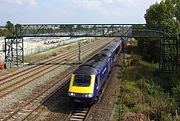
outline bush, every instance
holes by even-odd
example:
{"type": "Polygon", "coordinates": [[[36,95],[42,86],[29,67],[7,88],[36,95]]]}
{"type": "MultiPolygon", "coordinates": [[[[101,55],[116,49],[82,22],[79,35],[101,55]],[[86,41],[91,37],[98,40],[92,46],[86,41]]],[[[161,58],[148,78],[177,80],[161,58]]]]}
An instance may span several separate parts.
{"type": "Polygon", "coordinates": [[[177,107],[180,112],[180,84],[177,85],[177,86],[173,88],[173,94],[174,98],[177,103],[177,107]]]}

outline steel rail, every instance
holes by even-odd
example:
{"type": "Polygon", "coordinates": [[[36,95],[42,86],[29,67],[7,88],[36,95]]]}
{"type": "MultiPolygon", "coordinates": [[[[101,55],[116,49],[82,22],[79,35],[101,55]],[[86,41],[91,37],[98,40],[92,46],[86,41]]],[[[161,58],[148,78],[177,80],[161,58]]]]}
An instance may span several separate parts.
{"type": "MultiPolygon", "coordinates": [[[[47,89],[43,91],[36,96],[27,102],[29,101],[16,110],[16,111],[13,111],[11,114],[6,117],[2,121],[6,121],[13,117],[14,115],[18,115],[18,112],[22,111],[23,112],[23,108],[24,108],[32,103],[35,101],[37,102],[39,101],[40,102],[43,99],[43,97],[45,97],[45,96],[42,96],[45,93],[47,92],[48,93],[49,90],[54,90],[52,88],[54,88],[60,85],[58,84],[61,81],[62,82],[62,81],[65,81],[65,82],[63,82],[62,86],[61,86],[61,88],[64,87],[68,83],[68,81],[66,81],[67,77],[69,77],[73,70],[60,79],[58,80],[54,84],[46,89],[47,89]],[[38,100],[38,98],[41,98],[38,100]],[[38,101],[37,100],[38,100],[38,101]]],[[[20,114],[23,114],[21,115],[22,116],[22,115],[25,116],[25,117],[24,116],[22,120],[25,120],[26,117],[28,117],[31,113],[38,109],[37,108],[39,108],[43,104],[39,103],[39,105],[37,105],[37,107],[34,109],[33,110],[30,110],[30,112],[27,111],[26,113],[19,113],[19,116],[20,114]],[[26,116],[25,115],[28,112],[28,115],[26,115],[26,116]]],[[[50,95],[48,98],[46,98],[45,102],[48,101],[52,97],[52,95],[56,93],[57,90],[55,92],[51,92],[50,95]],[[52,94],[51,94],[52,93],[52,94]]]]}
{"type": "MultiPolygon", "coordinates": [[[[75,54],[73,53],[77,51],[75,50],[79,50],[77,49],[78,48],[74,49],[68,53],[68,51],[66,55],[66,53],[62,54],[58,55],[60,56],[54,57],[51,59],[49,59],[44,62],[43,61],[43,65],[42,62],[41,62],[37,64],[42,64],[40,65],[35,65],[31,68],[29,70],[29,68],[25,70],[22,70],[19,74],[21,75],[15,75],[18,73],[16,73],[13,75],[8,76],[7,78],[8,80],[1,82],[3,80],[0,80],[1,84],[0,82],[0,86],[10,82],[11,81],[16,79],[29,73],[34,71],[38,71],[36,70],[41,68],[39,67],[44,67],[42,66],[47,65],[57,61],[58,60],[62,58],[62,62],[65,58],[62,57],[66,56],[65,57],[71,54],[75,54]],[[13,76],[14,76],[13,78],[9,78],[13,76]]],[[[96,44],[94,43],[89,44],[91,45],[86,45],[81,48],[83,49],[87,47],[92,45],[92,46],[96,44]]]]}
{"type": "MultiPolygon", "coordinates": [[[[45,70],[43,67],[43,70],[37,72],[30,76],[26,78],[24,78],[4,88],[0,90],[0,98],[1,98],[7,95],[21,87],[22,87],[33,81],[38,78],[39,78],[44,75],[61,66],[63,65],[51,65],[50,67],[46,67],[45,70]],[[28,79],[30,78],[30,79],[28,82],[27,79],[28,79]],[[47,68],[48,70],[48,71],[46,70],[47,68]],[[39,74],[41,75],[36,75],[39,74]],[[44,72],[45,71],[47,72],[44,72]],[[42,73],[43,72],[45,73],[42,73]],[[18,85],[19,84],[21,85],[18,85]]],[[[97,45],[97,46],[86,48],[84,52],[81,54],[83,54],[89,51],[94,48],[101,46],[102,45],[97,45]]],[[[73,56],[75,55],[73,55],[71,56],[74,58],[77,58],[73,56]]],[[[76,54],[75,56],[77,56],[76,54]]]]}
{"type": "MultiPolygon", "coordinates": [[[[39,66],[43,63],[47,63],[47,64],[51,62],[52,61],[54,61],[54,59],[59,59],[59,57],[65,56],[67,54],[73,53],[73,52],[78,50],[78,48],[76,48],[74,49],[69,52],[69,51],[58,55],[49,59],[46,60],[42,62],[38,62],[37,64],[28,68],[24,70],[22,70],[18,72],[13,74],[6,77],[1,78],[0,81],[1,82],[3,83],[0,83],[0,85],[5,83],[1,81],[4,81],[2,80],[8,79],[14,76],[17,76],[17,74],[20,74],[28,71],[29,73],[29,70],[33,69],[36,70],[34,69],[39,68],[39,66]]],[[[90,44],[82,46],[82,48],[86,48],[84,47],[90,46],[88,45],[90,44]]],[[[93,44],[95,43],[91,43],[90,45],[93,44]]],[[[13,79],[15,79],[14,77],[13,79]]]]}
{"type": "MultiPolygon", "coordinates": [[[[67,117],[65,121],[83,121],[87,120],[87,118],[91,112],[92,110],[92,105],[84,107],[84,105],[77,105],[71,112],[68,117],[67,117]]],[[[110,78],[109,78],[112,74],[111,72],[108,76],[108,78],[106,82],[102,88],[102,90],[100,94],[99,99],[94,105],[97,105],[101,102],[99,101],[103,99],[102,98],[104,94],[104,93],[106,90],[110,82],[110,78]]],[[[117,63],[117,60],[116,61],[117,63]]]]}
{"type": "MultiPolygon", "coordinates": [[[[70,52],[66,54],[67,53],[61,54],[57,57],[50,59],[44,62],[43,61],[43,65],[42,62],[38,63],[36,64],[38,65],[34,65],[34,66],[27,69],[23,70],[18,73],[20,75],[16,75],[18,74],[16,73],[5,78],[9,80],[6,81],[2,81],[4,82],[0,83],[0,86],[5,84],[9,82],[10,81],[17,79],[17,78],[29,73],[34,71],[38,71],[36,70],[39,69],[45,65],[46,65],[50,64],[59,60],[60,61],[59,59],[62,59],[63,62],[64,58],[65,57],[69,55],[74,54],[74,51],[76,52],[76,48],[75,50],[71,51],[70,52]],[[14,76],[13,78],[9,79],[10,77],[14,76]]],[[[0,81],[3,80],[4,80],[4,78],[0,80],[0,81]]],[[[84,48],[87,46],[83,47],[84,48]]]]}
{"type": "MultiPolygon", "coordinates": [[[[2,121],[6,121],[12,118],[14,119],[13,116],[18,118],[22,117],[21,121],[24,121],[28,117],[36,110],[42,106],[42,104],[46,102],[60,89],[67,85],[69,81],[65,81],[67,80],[71,77],[70,76],[72,73],[76,68],[72,70],[65,75],[60,79],[57,80],[47,88],[36,96],[23,105],[15,111],[11,112],[11,114],[4,118],[2,121]],[[46,100],[43,101],[43,103],[38,103],[36,107],[34,109],[28,110],[24,109],[23,111],[23,108],[27,107],[29,105],[34,102],[34,103],[39,102],[43,99],[41,98],[44,98],[44,96],[41,96],[47,92],[49,92],[49,90],[54,90],[50,92],[52,93],[48,93],[48,97],[44,99],[46,100]],[[61,81],[61,85],[60,88],[59,85],[59,84],[61,81]],[[37,102],[38,97],[39,99],[37,102]],[[24,111],[26,110],[27,112],[24,111]],[[19,116],[14,116],[17,115],[19,116]],[[58,88],[56,87],[59,87],[59,88],[58,88]],[[20,112],[21,111],[23,112],[20,112]]],[[[85,62],[87,59],[84,60],[84,61],[85,62]]]]}

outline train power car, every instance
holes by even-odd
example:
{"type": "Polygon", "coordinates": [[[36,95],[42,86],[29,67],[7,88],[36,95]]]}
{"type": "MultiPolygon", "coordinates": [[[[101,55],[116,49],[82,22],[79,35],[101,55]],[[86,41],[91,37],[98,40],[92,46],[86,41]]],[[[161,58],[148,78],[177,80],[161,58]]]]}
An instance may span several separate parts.
{"type": "Polygon", "coordinates": [[[69,86],[68,95],[70,98],[71,99],[76,102],[94,102],[99,99],[98,98],[103,86],[106,81],[111,70],[113,66],[120,51],[122,51],[122,49],[123,39],[119,38],[116,38],[116,39],[103,49],[101,51],[86,62],[80,66],[73,72],[70,82],[69,86]]]}

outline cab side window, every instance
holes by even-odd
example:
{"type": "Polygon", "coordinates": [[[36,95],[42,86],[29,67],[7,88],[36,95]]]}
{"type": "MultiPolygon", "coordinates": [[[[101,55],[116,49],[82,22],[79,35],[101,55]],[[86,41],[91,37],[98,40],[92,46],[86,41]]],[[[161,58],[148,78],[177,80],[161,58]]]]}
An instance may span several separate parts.
{"type": "Polygon", "coordinates": [[[95,83],[98,87],[98,80],[97,75],[95,79],[95,83]]]}

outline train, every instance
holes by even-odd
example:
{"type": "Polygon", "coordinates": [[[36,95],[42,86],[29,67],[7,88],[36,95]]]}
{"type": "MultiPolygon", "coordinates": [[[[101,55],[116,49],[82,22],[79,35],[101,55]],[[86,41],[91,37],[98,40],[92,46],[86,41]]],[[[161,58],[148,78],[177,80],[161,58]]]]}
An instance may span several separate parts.
{"type": "Polygon", "coordinates": [[[102,91],[103,86],[105,83],[110,73],[119,53],[123,51],[123,48],[125,39],[121,38],[116,38],[109,44],[104,48],[101,50],[91,58],[77,68],[72,74],[69,85],[68,94],[67,94],[71,101],[72,100],[73,102],[84,103],[93,103],[97,102],[102,91]]]}

